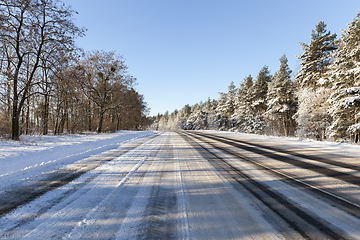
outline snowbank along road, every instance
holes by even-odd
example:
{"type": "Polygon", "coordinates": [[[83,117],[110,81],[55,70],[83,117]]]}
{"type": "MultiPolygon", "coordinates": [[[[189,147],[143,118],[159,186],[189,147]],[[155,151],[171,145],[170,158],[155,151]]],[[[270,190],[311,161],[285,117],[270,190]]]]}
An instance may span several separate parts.
{"type": "MultiPolygon", "coordinates": [[[[0,239],[360,239],[360,159],[354,154],[337,153],[328,149],[314,148],[309,144],[281,143],[244,135],[201,131],[186,131],[151,134],[122,143],[115,148],[109,149],[45,172],[33,174],[26,173],[26,177],[2,182],[0,189],[0,239]]],[[[11,179],[10,173],[4,177],[11,179]]]]}

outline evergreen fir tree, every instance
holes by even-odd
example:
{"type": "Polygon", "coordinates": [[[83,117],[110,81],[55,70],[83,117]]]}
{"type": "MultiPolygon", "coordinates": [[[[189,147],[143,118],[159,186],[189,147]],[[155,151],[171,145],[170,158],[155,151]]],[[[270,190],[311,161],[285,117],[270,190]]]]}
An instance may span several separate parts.
{"type": "Polygon", "coordinates": [[[266,126],[265,117],[264,115],[266,111],[267,105],[266,97],[267,95],[269,82],[271,82],[271,77],[269,69],[268,71],[268,66],[265,65],[259,72],[257,77],[254,83],[253,90],[253,102],[252,104],[254,112],[254,119],[256,119],[257,125],[257,133],[265,134],[266,132],[266,126]]]}
{"type": "Polygon", "coordinates": [[[265,65],[260,71],[254,83],[253,92],[253,98],[254,96],[253,105],[255,110],[257,114],[263,114],[266,110],[266,97],[268,90],[268,84],[271,80],[271,77],[269,69],[268,71],[268,66],[265,65]]]}
{"type": "Polygon", "coordinates": [[[216,113],[217,101],[214,99],[212,100],[211,101],[209,97],[205,105],[204,106],[204,111],[208,112],[207,113],[207,129],[212,130],[217,130],[216,119],[216,113]]]}
{"type": "Polygon", "coordinates": [[[355,142],[359,141],[360,125],[359,121],[360,115],[360,11],[359,11],[356,18],[348,24],[348,28],[344,30],[338,45],[338,49],[334,53],[334,61],[327,75],[333,88],[334,92],[331,96],[329,101],[331,105],[330,113],[333,119],[333,123],[330,128],[330,136],[336,138],[344,139],[351,134],[354,138],[355,142]]]}
{"type": "Polygon", "coordinates": [[[297,57],[302,60],[301,65],[301,69],[295,77],[296,82],[299,88],[297,90],[296,95],[299,101],[299,106],[295,118],[298,125],[297,135],[303,137],[307,137],[319,139],[325,139],[325,131],[328,126],[330,126],[331,118],[328,112],[328,106],[327,99],[330,93],[330,89],[326,86],[321,84],[324,82],[324,75],[328,69],[330,62],[331,54],[336,48],[336,34],[332,34],[326,30],[326,25],[324,22],[320,21],[312,31],[310,44],[300,43],[305,53],[297,57]]]}
{"type": "Polygon", "coordinates": [[[215,119],[215,123],[217,126],[218,130],[227,130],[228,125],[227,112],[227,99],[228,97],[226,93],[219,92],[220,96],[217,101],[217,105],[215,111],[216,115],[215,119]]]}
{"type": "Polygon", "coordinates": [[[265,113],[270,124],[274,131],[284,135],[289,136],[293,126],[294,125],[292,117],[296,110],[296,102],[294,96],[294,90],[293,83],[291,80],[291,75],[292,71],[288,68],[288,61],[285,53],[280,59],[280,65],[278,71],[276,71],[273,77],[271,82],[269,82],[269,86],[267,97],[268,105],[266,113],[265,113]]]}
{"type": "Polygon", "coordinates": [[[241,132],[252,133],[258,133],[258,134],[262,133],[262,128],[261,119],[255,115],[253,106],[254,96],[254,90],[253,79],[251,75],[250,75],[245,78],[243,83],[241,83],[237,94],[236,109],[232,117],[233,130],[236,130],[241,132]]]}
{"type": "Polygon", "coordinates": [[[233,80],[228,87],[228,92],[226,93],[219,93],[220,95],[216,109],[216,121],[218,125],[220,130],[227,130],[231,128],[231,117],[233,114],[235,110],[236,98],[236,90],[237,92],[236,85],[235,87],[233,80]]]}
{"type": "Polygon", "coordinates": [[[191,107],[187,104],[179,111],[178,116],[178,123],[179,129],[187,130],[187,120],[189,116],[191,113],[191,107]]]}
{"type": "Polygon", "coordinates": [[[318,80],[323,77],[324,73],[325,73],[330,62],[330,56],[333,51],[337,48],[335,42],[336,34],[332,34],[326,30],[326,24],[321,20],[316,26],[315,30],[312,30],[311,39],[310,44],[300,43],[304,52],[303,54],[297,57],[302,60],[301,64],[301,68],[295,79],[300,88],[309,87],[313,89],[316,89],[318,85],[318,80]]]}
{"type": "Polygon", "coordinates": [[[196,125],[198,124],[199,126],[199,122],[197,122],[200,112],[200,106],[198,103],[191,107],[191,113],[187,120],[187,129],[190,130],[197,130],[201,127],[196,125]]]}
{"type": "Polygon", "coordinates": [[[253,97],[253,79],[251,75],[248,75],[244,80],[244,82],[240,84],[237,95],[237,100],[236,104],[237,106],[236,110],[235,115],[240,116],[242,116],[248,114],[249,112],[253,112],[251,108],[252,107],[253,97]]]}
{"type": "Polygon", "coordinates": [[[237,89],[233,81],[232,81],[228,87],[227,99],[226,104],[226,117],[229,118],[234,114],[236,101],[236,93],[237,89]]]}

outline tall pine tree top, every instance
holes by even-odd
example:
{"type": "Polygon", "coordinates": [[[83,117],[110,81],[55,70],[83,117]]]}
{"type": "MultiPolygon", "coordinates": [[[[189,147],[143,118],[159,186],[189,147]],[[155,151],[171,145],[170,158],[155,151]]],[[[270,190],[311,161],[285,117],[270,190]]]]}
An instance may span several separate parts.
{"type": "Polygon", "coordinates": [[[333,85],[336,89],[345,87],[360,86],[360,9],[356,17],[353,21],[348,24],[348,28],[343,31],[341,38],[339,41],[339,48],[333,53],[334,59],[334,63],[330,67],[330,71],[328,75],[333,85]]]}
{"type": "Polygon", "coordinates": [[[338,138],[346,138],[349,133],[354,134],[360,134],[360,11],[359,11],[356,18],[348,24],[348,28],[344,30],[341,38],[339,42],[339,48],[333,53],[334,60],[327,75],[333,87],[334,92],[331,96],[329,100],[331,104],[330,113],[334,121],[330,128],[331,134],[329,135],[338,138]]]}
{"type": "Polygon", "coordinates": [[[326,29],[327,25],[322,21],[320,21],[312,32],[310,39],[311,39],[310,44],[300,43],[304,52],[303,54],[297,57],[302,60],[301,64],[301,68],[299,72],[295,78],[300,87],[309,87],[316,90],[318,84],[318,80],[323,77],[324,74],[327,70],[327,68],[330,63],[330,55],[336,48],[336,34],[332,34],[326,29]]]}
{"type": "Polygon", "coordinates": [[[252,90],[253,84],[253,79],[251,75],[248,75],[240,85],[237,92],[236,104],[235,115],[242,115],[250,111],[251,105],[253,98],[253,94],[252,90]]]}
{"type": "Polygon", "coordinates": [[[273,115],[277,117],[281,117],[285,113],[289,111],[295,111],[295,105],[294,91],[293,84],[291,80],[291,75],[292,71],[290,69],[288,65],[288,60],[285,54],[280,58],[280,65],[278,70],[274,74],[271,82],[269,82],[269,88],[267,96],[268,104],[267,114],[273,115]]]}
{"type": "Polygon", "coordinates": [[[296,110],[296,102],[294,96],[294,88],[293,83],[291,80],[291,71],[288,65],[288,61],[285,53],[280,59],[280,64],[279,68],[275,73],[273,77],[271,82],[269,82],[269,87],[267,95],[267,99],[268,103],[267,110],[265,114],[270,121],[280,122],[278,123],[282,122],[283,126],[283,132],[285,136],[288,136],[290,132],[290,127],[292,120],[293,115],[296,110]]]}
{"type": "Polygon", "coordinates": [[[259,72],[257,77],[254,83],[253,87],[254,103],[256,110],[262,112],[266,110],[266,97],[268,90],[268,83],[271,82],[271,77],[269,69],[268,71],[268,66],[265,65],[259,72]]]}
{"type": "Polygon", "coordinates": [[[255,97],[258,98],[265,98],[268,88],[268,84],[271,80],[270,70],[269,72],[268,68],[269,67],[265,65],[259,72],[257,77],[254,83],[254,91],[257,96],[255,97]]]}

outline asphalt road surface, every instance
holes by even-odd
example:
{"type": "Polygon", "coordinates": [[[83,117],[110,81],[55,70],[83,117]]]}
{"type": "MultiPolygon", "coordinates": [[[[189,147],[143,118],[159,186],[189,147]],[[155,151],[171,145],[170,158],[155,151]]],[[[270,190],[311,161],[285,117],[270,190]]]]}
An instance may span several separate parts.
{"type": "Polygon", "coordinates": [[[360,159],[301,147],[281,145],[275,143],[260,141],[250,141],[239,136],[212,132],[181,131],[183,132],[167,132],[125,144],[116,149],[99,154],[50,172],[28,178],[0,191],[0,239],[360,239],[360,159]]]}

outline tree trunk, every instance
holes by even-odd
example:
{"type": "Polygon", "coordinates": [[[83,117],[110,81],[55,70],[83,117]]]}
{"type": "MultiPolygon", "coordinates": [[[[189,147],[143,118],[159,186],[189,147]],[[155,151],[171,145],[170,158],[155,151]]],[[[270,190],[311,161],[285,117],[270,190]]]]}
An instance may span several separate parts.
{"type": "Polygon", "coordinates": [[[57,135],[58,133],[58,125],[59,121],[58,120],[58,116],[55,121],[54,131],[54,135],[57,135]]]}
{"type": "Polygon", "coordinates": [[[57,102],[56,117],[54,127],[54,135],[57,135],[59,132],[59,128],[61,113],[61,102],[57,102]]]}
{"type": "Polygon", "coordinates": [[[355,139],[354,142],[357,143],[358,143],[359,139],[359,137],[360,133],[356,133],[355,135],[355,139]]]}
{"type": "Polygon", "coordinates": [[[65,106],[63,110],[62,110],[60,123],[59,126],[58,133],[61,134],[64,132],[66,118],[67,112],[67,110],[65,106]]]}
{"type": "Polygon", "coordinates": [[[284,133],[287,138],[289,134],[288,132],[289,128],[288,130],[288,123],[286,118],[283,118],[283,121],[284,133]]]}
{"type": "Polygon", "coordinates": [[[10,121],[11,111],[11,83],[9,77],[10,74],[8,72],[7,79],[7,112],[6,117],[7,121],[10,121]]]}
{"type": "Polygon", "coordinates": [[[16,106],[18,104],[13,104],[12,119],[12,140],[14,140],[18,141],[19,139],[19,116],[16,106]]]}
{"type": "Polygon", "coordinates": [[[117,116],[117,127],[116,128],[118,132],[120,130],[121,118],[118,114],[117,116]]]}
{"type": "Polygon", "coordinates": [[[26,113],[25,116],[25,134],[27,135],[29,134],[30,126],[30,99],[27,99],[26,113]]]}
{"type": "Polygon", "coordinates": [[[44,97],[44,101],[43,118],[43,129],[42,133],[43,135],[47,135],[48,133],[48,123],[49,107],[49,98],[47,94],[44,97]]]}
{"type": "Polygon", "coordinates": [[[103,119],[105,112],[106,111],[100,110],[99,119],[98,127],[97,132],[97,133],[101,133],[102,129],[103,119]]]}
{"type": "Polygon", "coordinates": [[[88,104],[88,129],[91,133],[92,129],[92,121],[91,106],[91,102],[89,99],[88,104]]]}
{"type": "Polygon", "coordinates": [[[19,115],[20,111],[17,109],[19,108],[18,103],[19,99],[18,94],[17,77],[19,73],[19,66],[21,66],[21,61],[19,61],[18,66],[15,72],[15,75],[13,81],[13,96],[12,119],[12,140],[14,140],[18,141],[19,139],[19,115]]]}

